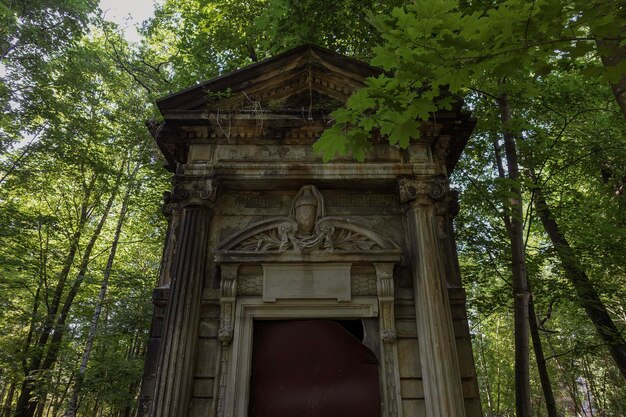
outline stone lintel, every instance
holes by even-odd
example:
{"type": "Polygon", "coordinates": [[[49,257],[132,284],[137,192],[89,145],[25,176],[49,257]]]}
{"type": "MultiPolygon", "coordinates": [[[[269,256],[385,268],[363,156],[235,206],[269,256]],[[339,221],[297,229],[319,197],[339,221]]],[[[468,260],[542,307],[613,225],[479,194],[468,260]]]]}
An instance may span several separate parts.
{"type": "Polygon", "coordinates": [[[344,262],[349,262],[353,264],[366,265],[370,265],[374,262],[389,262],[396,263],[401,261],[401,255],[399,251],[381,251],[362,253],[343,253],[338,251],[336,252],[319,254],[313,253],[287,253],[265,254],[256,252],[224,253],[217,253],[215,256],[215,262],[222,263],[234,262],[244,264],[254,264],[258,265],[267,262],[296,263],[306,262],[313,263],[344,262]]]}

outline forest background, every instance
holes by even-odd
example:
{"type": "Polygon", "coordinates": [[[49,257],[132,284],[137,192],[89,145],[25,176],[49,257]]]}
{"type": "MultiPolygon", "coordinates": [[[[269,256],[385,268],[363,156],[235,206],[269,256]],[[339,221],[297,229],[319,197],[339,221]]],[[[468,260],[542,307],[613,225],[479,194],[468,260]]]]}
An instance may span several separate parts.
{"type": "Polygon", "coordinates": [[[419,126],[435,111],[451,106],[450,97],[461,96],[479,123],[451,180],[461,194],[456,229],[483,410],[486,416],[626,416],[626,110],[626,4],[608,0],[513,0],[503,1],[419,0],[414,2],[362,0],[165,0],[141,27],[139,42],[128,42],[119,27],[106,19],[95,0],[1,0],[0,5],[0,407],[0,416],[135,416],[151,311],[151,291],[157,279],[166,223],[160,212],[161,193],[169,188],[168,175],[144,123],[159,118],[154,99],[305,43],[313,43],[388,70],[349,100],[347,107],[332,114],[335,123],[314,146],[325,159],[349,152],[358,160],[367,155],[369,131],[379,129],[393,146],[406,146],[409,140],[419,140],[419,126]]]}

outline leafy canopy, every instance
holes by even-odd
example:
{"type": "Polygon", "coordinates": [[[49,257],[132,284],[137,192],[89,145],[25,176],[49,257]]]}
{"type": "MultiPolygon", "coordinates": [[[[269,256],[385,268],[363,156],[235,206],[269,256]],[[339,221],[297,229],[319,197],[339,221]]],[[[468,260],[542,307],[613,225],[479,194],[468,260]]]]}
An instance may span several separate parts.
{"type": "Polygon", "coordinates": [[[375,48],[372,63],[385,69],[388,73],[367,80],[366,86],[349,100],[348,106],[333,113],[336,124],[322,135],[314,147],[327,161],[339,154],[351,153],[361,161],[369,145],[365,140],[375,128],[388,138],[390,145],[406,147],[410,140],[419,138],[421,124],[430,119],[435,111],[450,109],[456,96],[461,96],[472,90],[486,92],[497,98],[499,92],[490,87],[494,81],[513,78],[512,88],[531,96],[539,94],[532,81],[558,67],[572,66],[579,57],[590,58],[577,69],[601,83],[614,82],[626,71],[626,61],[616,66],[602,66],[598,55],[612,52],[597,46],[596,39],[620,39],[623,46],[623,30],[617,22],[626,11],[602,0],[581,1],[541,0],[530,2],[519,0],[507,0],[485,10],[475,10],[454,0],[418,0],[394,9],[390,15],[370,16],[369,21],[382,33],[383,43],[375,48]]]}

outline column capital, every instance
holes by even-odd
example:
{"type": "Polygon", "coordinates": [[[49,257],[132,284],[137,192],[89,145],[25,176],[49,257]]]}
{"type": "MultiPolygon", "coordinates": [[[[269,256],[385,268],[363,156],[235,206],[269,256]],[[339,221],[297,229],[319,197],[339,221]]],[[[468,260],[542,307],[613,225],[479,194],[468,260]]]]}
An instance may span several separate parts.
{"type": "Polygon", "coordinates": [[[173,180],[173,184],[172,191],[164,193],[164,198],[163,213],[167,216],[185,207],[194,206],[199,206],[212,208],[215,202],[217,193],[217,180],[211,177],[201,176],[196,177],[184,176],[176,176],[173,180]]]}
{"type": "Polygon", "coordinates": [[[448,185],[446,177],[442,175],[441,176],[431,177],[426,179],[408,178],[400,178],[398,181],[400,198],[402,203],[407,203],[423,205],[433,205],[438,202],[442,201],[446,198],[448,185]]]}
{"type": "Polygon", "coordinates": [[[454,219],[458,213],[460,209],[459,198],[459,191],[454,189],[448,189],[445,197],[441,199],[436,202],[436,214],[439,216],[449,216],[450,219],[454,219]]]}
{"type": "Polygon", "coordinates": [[[170,191],[164,191],[162,199],[163,199],[162,210],[163,215],[170,221],[174,214],[180,213],[181,205],[179,201],[175,201],[173,197],[173,193],[170,191]]]}

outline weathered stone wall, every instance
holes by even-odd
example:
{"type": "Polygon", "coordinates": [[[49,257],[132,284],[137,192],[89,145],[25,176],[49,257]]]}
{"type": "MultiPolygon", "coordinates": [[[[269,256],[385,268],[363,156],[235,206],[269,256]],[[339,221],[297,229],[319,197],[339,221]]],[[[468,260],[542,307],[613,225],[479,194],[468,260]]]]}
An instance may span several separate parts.
{"type": "Polygon", "coordinates": [[[198,338],[196,354],[196,360],[190,406],[189,407],[189,417],[204,417],[212,415],[211,411],[214,404],[214,400],[218,365],[219,361],[219,343],[218,339],[219,319],[220,308],[216,290],[206,287],[203,293],[202,306],[200,321],[200,328],[198,338]]]}

